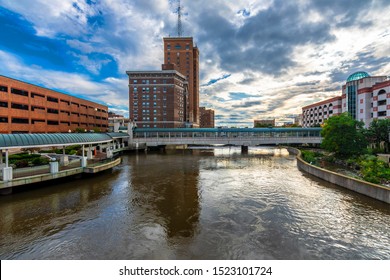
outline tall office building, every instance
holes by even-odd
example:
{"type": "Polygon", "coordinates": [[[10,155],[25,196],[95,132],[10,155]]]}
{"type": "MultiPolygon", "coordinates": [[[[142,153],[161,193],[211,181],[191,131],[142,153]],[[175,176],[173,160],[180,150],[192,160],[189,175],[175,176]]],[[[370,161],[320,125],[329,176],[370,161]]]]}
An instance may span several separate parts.
{"type": "Polygon", "coordinates": [[[215,124],[215,114],[214,110],[210,109],[206,109],[205,107],[200,107],[200,127],[203,128],[214,128],[215,124]]]}
{"type": "Polygon", "coordinates": [[[164,45],[164,64],[175,64],[179,72],[183,74],[187,78],[188,84],[188,91],[187,110],[186,121],[189,126],[194,127],[199,127],[200,118],[199,107],[199,50],[194,44],[192,37],[163,37],[164,45]]]}
{"type": "Polygon", "coordinates": [[[136,123],[137,127],[144,128],[168,128],[185,127],[187,88],[187,82],[185,76],[180,73],[173,64],[164,64],[161,71],[125,71],[129,77],[129,117],[136,123]]]}

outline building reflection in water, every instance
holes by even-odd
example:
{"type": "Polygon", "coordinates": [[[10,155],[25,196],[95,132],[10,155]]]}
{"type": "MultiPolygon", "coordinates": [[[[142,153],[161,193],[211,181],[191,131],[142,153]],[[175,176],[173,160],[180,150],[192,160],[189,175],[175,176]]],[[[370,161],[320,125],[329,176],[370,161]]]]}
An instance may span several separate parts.
{"type": "MultiPolygon", "coordinates": [[[[68,224],[74,222],[65,219],[63,224],[58,222],[63,218],[82,211],[92,202],[97,201],[111,193],[113,188],[111,181],[119,176],[119,172],[109,170],[110,176],[106,176],[107,172],[101,176],[90,176],[79,179],[67,180],[60,183],[54,181],[49,185],[42,187],[36,185],[27,187],[21,192],[6,196],[0,197],[0,230],[1,234],[0,243],[0,247],[8,243],[18,236],[25,236],[25,242],[29,242],[29,235],[31,239],[36,235],[50,236],[62,230],[68,224]]],[[[73,216],[77,219],[77,215],[73,216]]]]}
{"type": "Polygon", "coordinates": [[[139,155],[137,163],[132,165],[132,169],[131,184],[133,192],[132,202],[136,208],[143,209],[144,211],[139,218],[145,223],[151,222],[159,224],[165,229],[166,235],[169,239],[175,237],[192,237],[196,231],[199,220],[200,210],[200,199],[198,187],[199,173],[199,160],[194,160],[188,161],[188,154],[196,155],[205,154],[204,152],[196,150],[168,150],[164,152],[170,154],[169,161],[159,155],[151,153],[144,155],[139,155]],[[152,212],[154,216],[149,216],[152,212]]]}

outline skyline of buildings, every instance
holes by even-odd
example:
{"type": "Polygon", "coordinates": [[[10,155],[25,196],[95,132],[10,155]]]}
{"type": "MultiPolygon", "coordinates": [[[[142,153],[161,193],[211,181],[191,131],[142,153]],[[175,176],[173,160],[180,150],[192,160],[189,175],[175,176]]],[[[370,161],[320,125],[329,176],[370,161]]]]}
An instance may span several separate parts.
{"type": "MultiPolygon", "coordinates": [[[[338,95],[342,85],[349,75],[359,70],[368,71],[372,76],[390,74],[389,38],[390,6],[372,4],[368,1],[355,5],[334,0],[321,2],[311,0],[297,3],[271,1],[263,7],[260,2],[237,1],[209,2],[203,6],[193,1],[182,1],[184,7],[182,21],[185,36],[193,36],[200,51],[200,105],[215,109],[216,126],[253,126],[253,119],[301,113],[301,107],[338,95]]],[[[56,7],[50,2],[32,0],[23,6],[17,1],[5,1],[1,7],[0,24],[4,37],[16,39],[0,41],[1,74],[7,76],[107,105],[110,110],[128,117],[128,92],[128,76],[124,73],[130,69],[159,70],[164,58],[162,37],[176,36],[177,15],[167,1],[160,1],[152,5],[129,1],[124,5],[118,2],[107,5],[107,1],[84,1],[82,6],[64,4],[56,7]]]]}

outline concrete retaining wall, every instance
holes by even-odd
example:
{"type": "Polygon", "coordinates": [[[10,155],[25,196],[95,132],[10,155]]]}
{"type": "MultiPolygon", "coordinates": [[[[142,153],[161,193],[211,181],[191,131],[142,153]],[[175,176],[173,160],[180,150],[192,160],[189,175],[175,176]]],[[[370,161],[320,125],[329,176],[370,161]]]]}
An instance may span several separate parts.
{"type": "Polygon", "coordinates": [[[288,147],[287,149],[291,155],[292,154],[297,155],[297,166],[299,170],[304,171],[312,175],[334,184],[348,189],[370,197],[390,204],[390,188],[350,177],[327,170],[316,166],[311,165],[304,161],[301,157],[301,152],[297,149],[288,147]]]}
{"type": "Polygon", "coordinates": [[[119,165],[121,162],[121,158],[118,158],[114,160],[105,164],[101,164],[96,166],[90,167],[85,167],[83,171],[85,173],[96,173],[109,169],[113,168],[115,166],[119,165]]]}
{"type": "Polygon", "coordinates": [[[0,189],[10,188],[23,185],[42,182],[44,181],[62,178],[65,177],[71,176],[82,173],[83,172],[83,168],[81,166],[80,168],[76,168],[58,172],[59,173],[51,174],[47,174],[37,175],[26,177],[14,179],[12,181],[0,182],[0,189]]]}

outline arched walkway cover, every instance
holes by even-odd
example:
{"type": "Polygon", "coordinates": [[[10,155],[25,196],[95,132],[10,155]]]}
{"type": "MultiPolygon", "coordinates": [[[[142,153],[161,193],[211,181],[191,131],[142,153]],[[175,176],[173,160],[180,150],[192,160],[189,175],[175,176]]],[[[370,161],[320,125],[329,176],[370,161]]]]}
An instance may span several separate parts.
{"type": "Polygon", "coordinates": [[[0,134],[0,150],[15,148],[45,147],[79,145],[106,143],[111,141],[115,138],[119,138],[128,137],[128,135],[123,133],[114,137],[107,133],[67,133],[69,134],[61,133],[53,133],[49,134],[0,134]]]}

